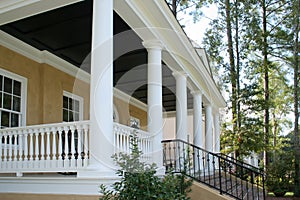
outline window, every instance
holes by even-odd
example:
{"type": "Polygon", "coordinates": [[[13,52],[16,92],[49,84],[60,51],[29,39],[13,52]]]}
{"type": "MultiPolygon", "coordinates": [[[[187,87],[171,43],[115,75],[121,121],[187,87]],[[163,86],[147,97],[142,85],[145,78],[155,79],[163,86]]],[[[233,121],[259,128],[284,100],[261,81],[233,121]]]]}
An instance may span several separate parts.
{"type": "Polygon", "coordinates": [[[2,69],[0,69],[0,128],[17,127],[26,124],[26,112],[25,114],[26,106],[25,108],[26,102],[26,92],[27,80],[24,78],[12,73],[2,69]]]}
{"type": "Polygon", "coordinates": [[[83,120],[83,98],[79,96],[72,94],[68,92],[64,91],[63,100],[63,121],[66,122],[71,122],[76,121],[83,120]]]}
{"type": "MultiPolygon", "coordinates": [[[[83,98],[81,97],[65,91],[63,93],[63,121],[66,122],[71,122],[83,120],[83,98]]],[[[62,141],[63,156],[62,154],[63,159],[70,159],[72,142],[71,141],[71,136],[72,134],[70,130],[66,132],[64,130],[62,136],[62,141]],[[67,137],[68,148],[65,153],[65,137],[67,137]]],[[[79,153],[77,152],[78,148],[78,133],[76,129],[74,133],[75,146],[75,150],[76,152],[75,157],[78,158],[78,156],[83,152],[79,153]]]]}

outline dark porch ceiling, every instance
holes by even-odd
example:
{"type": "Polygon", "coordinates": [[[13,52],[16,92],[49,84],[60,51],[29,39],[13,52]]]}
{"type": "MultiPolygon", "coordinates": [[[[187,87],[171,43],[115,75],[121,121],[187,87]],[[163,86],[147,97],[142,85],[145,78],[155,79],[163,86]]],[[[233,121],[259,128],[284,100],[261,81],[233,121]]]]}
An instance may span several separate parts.
{"type": "MultiPolygon", "coordinates": [[[[87,0],[47,12],[1,26],[0,29],[5,32],[40,50],[46,50],[74,65],[81,68],[90,74],[90,68],[89,55],[91,51],[92,25],[92,0],[87,0]]],[[[133,96],[147,104],[147,85],[145,81],[147,78],[146,62],[147,64],[147,51],[140,46],[136,50],[117,56],[115,51],[114,68],[114,86],[126,93],[133,96]]],[[[172,111],[176,110],[175,81],[169,68],[163,64],[163,106],[166,111],[172,111]]],[[[131,32],[131,39],[133,43],[141,45],[142,41],[118,15],[114,12],[114,35],[120,35],[124,32],[131,32]]],[[[128,43],[127,38],[114,37],[114,49],[117,50],[128,43]]],[[[188,91],[188,108],[192,108],[192,97],[188,91]]]]}

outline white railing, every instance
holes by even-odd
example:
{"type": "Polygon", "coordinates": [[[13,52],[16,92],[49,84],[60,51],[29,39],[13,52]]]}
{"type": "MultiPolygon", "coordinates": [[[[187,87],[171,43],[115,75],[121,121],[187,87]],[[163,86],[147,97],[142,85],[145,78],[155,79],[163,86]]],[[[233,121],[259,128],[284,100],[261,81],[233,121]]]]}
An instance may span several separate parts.
{"type": "Polygon", "coordinates": [[[131,137],[132,137],[134,133],[138,139],[138,146],[140,151],[142,151],[142,157],[143,161],[150,161],[153,150],[152,148],[153,140],[153,136],[149,133],[139,129],[137,129],[123,125],[116,123],[114,123],[114,137],[115,153],[119,153],[121,152],[129,154],[131,152],[130,143],[131,137]]]}
{"type": "MultiPolygon", "coordinates": [[[[34,173],[39,172],[77,172],[78,169],[84,168],[88,165],[89,157],[89,145],[90,123],[89,121],[78,121],[80,122],[60,123],[48,124],[2,129],[0,131],[0,173],[17,173],[17,175],[22,175],[22,173],[30,172],[34,173]]],[[[116,123],[114,123],[114,137],[115,153],[131,153],[130,143],[131,137],[134,132],[138,139],[138,146],[142,153],[142,160],[146,162],[152,160],[152,151],[153,137],[147,132],[116,123]]]]}
{"type": "Polygon", "coordinates": [[[79,122],[48,124],[23,127],[4,129],[0,130],[0,172],[10,173],[9,172],[22,174],[22,172],[66,172],[75,171],[80,168],[85,168],[88,164],[89,148],[88,143],[89,139],[89,121],[81,121],[79,122]]]}

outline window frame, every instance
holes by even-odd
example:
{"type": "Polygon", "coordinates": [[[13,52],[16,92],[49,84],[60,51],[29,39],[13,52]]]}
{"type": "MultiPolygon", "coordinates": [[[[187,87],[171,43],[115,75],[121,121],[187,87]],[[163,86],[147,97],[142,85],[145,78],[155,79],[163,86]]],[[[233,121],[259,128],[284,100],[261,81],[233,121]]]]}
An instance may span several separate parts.
{"type": "MultiPolygon", "coordinates": [[[[10,79],[18,81],[21,83],[21,92],[20,115],[21,115],[20,122],[18,127],[26,126],[26,122],[27,100],[27,78],[24,77],[15,73],[8,71],[4,69],[0,68],[0,75],[2,75],[4,77],[10,78],[10,79]]],[[[11,110],[10,110],[7,110],[13,113],[15,112],[11,110]]],[[[6,110],[2,108],[2,110],[6,110]]]]}
{"type": "MultiPolygon", "coordinates": [[[[83,120],[84,104],[84,98],[80,96],[69,92],[64,90],[63,93],[63,97],[65,96],[74,100],[79,101],[79,121],[82,121],[83,120]]],[[[62,105],[62,113],[64,108],[62,105]]],[[[62,120],[64,123],[63,119],[63,115],[62,118],[62,120]]]]}

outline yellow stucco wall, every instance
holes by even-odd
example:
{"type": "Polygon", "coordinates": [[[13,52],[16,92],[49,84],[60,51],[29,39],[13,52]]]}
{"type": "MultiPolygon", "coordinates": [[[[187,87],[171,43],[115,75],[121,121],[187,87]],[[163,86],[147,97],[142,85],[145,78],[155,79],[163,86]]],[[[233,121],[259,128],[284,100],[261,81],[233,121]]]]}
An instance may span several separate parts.
{"type": "Polygon", "coordinates": [[[192,189],[191,194],[190,192],[188,196],[192,199],[190,200],[231,200],[233,199],[229,197],[224,195],[220,195],[218,191],[208,187],[203,184],[197,183],[198,182],[193,182],[193,184],[191,188],[192,189]]]}
{"type": "MultiPolygon", "coordinates": [[[[0,68],[4,69],[20,76],[27,78],[27,114],[26,119],[27,125],[31,125],[53,123],[62,122],[62,118],[63,90],[77,95],[83,97],[84,101],[84,108],[83,119],[85,120],[89,119],[89,111],[90,93],[89,84],[73,77],[47,64],[41,64],[6,48],[0,45],[0,68]]],[[[127,125],[131,116],[140,119],[141,127],[142,129],[146,130],[147,120],[147,112],[135,106],[131,105],[117,98],[114,98],[114,103],[119,115],[119,123],[127,125]]]]}
{"type": "MultiPolygon", "coordinates": [[[[54,200],[52,199],[59,200],[95,200],[99,199],[99,196],[78,195],[64,195],[44,194],[14,194],[6,193],[8,194],[3,193],[5,194],[0,194],[0,200],[19,200],[17,199],[24,200],[41,200],[39,199],[48,200],[54,200]]],[[[192,186],[192,190],[189,194],[188,196],[193,200],[230,200],[233,199],[229,197],[224,195],[220,195],[218,191],[212,189],[202,184],[194,182],[192,186]]]]}

